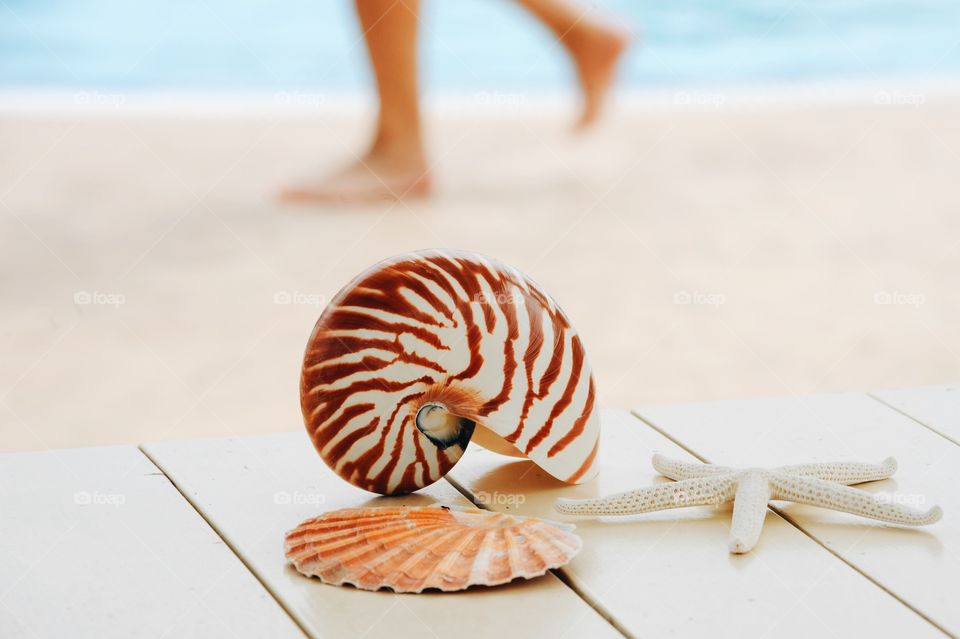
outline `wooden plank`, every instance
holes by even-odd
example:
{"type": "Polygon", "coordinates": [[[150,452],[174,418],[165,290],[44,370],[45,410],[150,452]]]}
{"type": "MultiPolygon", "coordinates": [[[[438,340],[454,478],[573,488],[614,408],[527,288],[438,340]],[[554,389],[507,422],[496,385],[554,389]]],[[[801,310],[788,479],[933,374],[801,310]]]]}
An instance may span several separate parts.
{"type": "Polygon", "coordinates": [[[960,385],[955,384],[908,389],[883,391],[871,393],[873,397],[912,418],[956,444],[960,446],[960,385]]]}
{"type": "Polygon", "coordinates": [[[160,471],[134,446],[0,454],[0,637],[304,637],[299,628],[160,471]]]}
{"type": "Polygon", "coordinates": [[[334,508],[392,504],[425,505],[437,503],[470,505],[455,488],[444,480],[408,497],[383,498],[352,487],[328,470],[314,451],[305,434],[292,434],[205,440],[147,445],[144,449],[175,482],[300,623],[312,636],[353,637],[475,636],[480,637],[524,636],[529,637],[619,637],[619,632],[553,575],[495,588],[474,588],[466,592],[401,595],[386,591],[368,592],[346,587],[329,586],[300,575],[284,560],[282,535],[303,520],[334,508]]]}
{"type": "MultiPolygon", "coordinates": [[[[727,550],[730,508],[690,508],[623,518],[565,519],[576,522],[586,548],[563,571],[569,582],[635,636],[743,637],[748,636],[916,636],[939,635],[933,627],[778,516],[769,513],[764,536],[752,554],[732,557],[727,550]]],[[[571,488],[553,480],[528,461],[518,461],[472,448],[449,475],[479,501],[497,510],[562,519],[553,509],[553,501],[559,496],[584,498],[628,490],[664,480],[649,465],[653,452],[689,459],[690,455],[625,411],[604,411],[599,478],[587,484],[571,488]]]]}
{"type": "Polygon", "coordinates": [[[899,470],[892,480],[862,485],[864,489],[925,508],[937,502],[944,510],[944,518],[930,528],[912,529],[886,525],[850,515],[811,507],[785,503],[781,511],[812,537],[946,631],[960,635],[960,606],[956,605],[960,584],[960,496],[955,489],[960,480],[960,448],[867,395],[844,394],[807,397],[715,402],[638,409],[641,416],[698,455],[714,463],[730,465],[770,465],[835,460],[878,461],[893,454],[899,461],[899,470]]]}

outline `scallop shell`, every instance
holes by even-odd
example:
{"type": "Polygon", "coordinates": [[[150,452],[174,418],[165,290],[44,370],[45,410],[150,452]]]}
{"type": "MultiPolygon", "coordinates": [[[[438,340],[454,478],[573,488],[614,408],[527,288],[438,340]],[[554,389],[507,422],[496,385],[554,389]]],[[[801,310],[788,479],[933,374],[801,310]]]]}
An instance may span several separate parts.
{"type": "Polygon", "coordinates": [[[343,288],[319,317],[306,349],[301,378],[301,404],[307,430],[323,461],[346,481],[372,492],[394,494],[411,492],[439,480],[461,458],[470,439],[491,450],[529,458],[549,474],[571,484],[593,479],[599,434],[593,377],[582,342],[563,311],[540,286],[513,268],[495,260],[467,252],[430,250],[400,255],[373,266],[343,288]]]}
{"type": "Polygon", "coordinates": [[[320,578],[325,583],[336,585],[350,584],[365,590],[391,589],[396,592],[417,593],[429,588],[450,591],[462,590],[472,585],[499,585],[517,578],[530,579],[565,564],[579,551],[582,543],[571,525],[474,509],[443,507],[381,507],[337,510],[305,521],[285,536],[286,556],[301,574],[320,578]]]}

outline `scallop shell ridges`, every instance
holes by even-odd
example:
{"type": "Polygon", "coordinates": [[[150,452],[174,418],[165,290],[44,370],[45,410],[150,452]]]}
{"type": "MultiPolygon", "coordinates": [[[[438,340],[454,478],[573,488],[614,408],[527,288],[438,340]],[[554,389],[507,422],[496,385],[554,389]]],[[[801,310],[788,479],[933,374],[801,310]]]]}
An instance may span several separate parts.
{"type": "Polygon", "coordinates": [[[380,507],[336,510],[305,521],[287,534],[285,540],[286,556],[300,573],[334,585],[349,584],[364,590],[391,589],[396,592],[418,593],[431,588],[443,591],[458,591],[473,585],[499,585],[517,578],[530,579],[565,564],[578,552],[582,544],[571,525],[474,509],[443,507],[380,507]]]}

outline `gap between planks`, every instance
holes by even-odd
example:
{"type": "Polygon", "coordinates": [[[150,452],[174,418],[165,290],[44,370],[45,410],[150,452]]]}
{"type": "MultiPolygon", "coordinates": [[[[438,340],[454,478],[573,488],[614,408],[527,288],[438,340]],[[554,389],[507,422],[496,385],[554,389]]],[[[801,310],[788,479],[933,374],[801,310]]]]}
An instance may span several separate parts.
{"type": "Polygon", "coordinates": [[[288,616],[306,637],[315,637],[306,628],[305,623],[286,605],[282,599],[243,556],[228,537],[206,516],[199,506],[170,475],[159,461],[155,458],[141,445],[137,445],[138,450],[155,466],[156,466],[167,479],[214,533],[218,536],[234,555],[288,616]]]}
{"type": "Polygon", "coordinates": [[[955,440],[950,436],[942,432],[933,426],[906,412],[902,409],[892,404],[872,393],[867,393],[866,395],[890,409],[900,414],[946,440],[955,445],[960,446],[960,441],[955,440]]]}
{"type": "MultiPolygon", "coordinates": [[[[873,577],[848,561],[836,551],[832,549],[780,508],[769,504],[767,508],[810,539],[826,551],[838,559],[880,589],[948,637],[956,637],[925,614],[914,607],[873,577]]],[[[713,463],[689,446],[671,435],[642,414],[639,409],[631,409],[630,413],[640,422],[677,445],[703,463],[708,464],[713,463]]],[[[887,407],[901,413],[922,426],[927,427],[926,425],[907,414],[892,407],[881,401],[887,407]]]]}
{"type": "MultiPolygon", "coordinates": [[[[628,639],[635,639],[635,636],[628,631],[615,617],[615,616],[588,592],[573,582],[569,575],[568,576],[562,567],[549,570],[556,578],[573,592],[618,632],[628,639]]],[[[448,475],[441,478],[450,484],[478,509],[497,512],[478,501],[467,488],[448,475]]]]}

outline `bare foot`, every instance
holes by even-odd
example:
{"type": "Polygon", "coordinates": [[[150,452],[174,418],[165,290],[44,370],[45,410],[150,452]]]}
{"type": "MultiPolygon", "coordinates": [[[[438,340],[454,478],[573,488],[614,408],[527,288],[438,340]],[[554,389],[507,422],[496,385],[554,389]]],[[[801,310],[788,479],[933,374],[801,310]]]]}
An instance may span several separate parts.
{"type": "Polygon", "coordinates": [[[578,24],[563,40],[574,60],[583,94],[583,110],[576,129],[586,128],[597,119],[614,80],[618,64],[631,39],[630,33],[624,28],[602,17],[586,16],[578,24]]]}
{"type": "Polygon", "coordinates": [[[364,157],[336,173],[313,180],[302,181],[283,190],[280,196],[282,200],[289,202],[352,203],[380,200],[396,200],[420,197],[429,194],[431,183],[428,169],[421,153],[401,154],[373,150],[364,157]]]}

